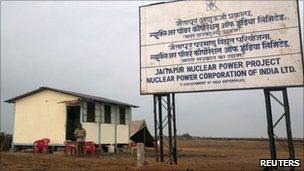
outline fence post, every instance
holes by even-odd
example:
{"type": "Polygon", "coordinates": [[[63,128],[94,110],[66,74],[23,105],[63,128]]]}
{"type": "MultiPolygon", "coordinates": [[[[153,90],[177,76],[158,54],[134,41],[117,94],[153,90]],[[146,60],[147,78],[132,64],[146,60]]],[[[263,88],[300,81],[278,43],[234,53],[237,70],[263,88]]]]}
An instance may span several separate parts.
{"type": "Polygon", "coordinates": [[[140,167],[144,166],[145,159],[144,154],[145,153],[144,149],[145,151],[144,147],[144,143],[138,143],[137,146],[137,166],[140,167]]]}

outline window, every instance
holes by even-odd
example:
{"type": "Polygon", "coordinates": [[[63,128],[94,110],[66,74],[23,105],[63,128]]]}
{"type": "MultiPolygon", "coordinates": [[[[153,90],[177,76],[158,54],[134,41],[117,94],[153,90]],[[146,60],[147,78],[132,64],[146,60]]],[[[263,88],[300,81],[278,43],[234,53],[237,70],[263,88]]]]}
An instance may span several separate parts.
{"type": "Polygon", "coordinates": [[[104,122],[107,123],[111,123],[111,106],[105,105],[105,109],[104,122]]]}
{"type": "Polygon", "coordinates": [[[119,114],[120,124],[126,124],[126,120],[125,116],[126,112],[126,109],[122,107],[120,107],[119,110],[119,114]]]}
{"type": "Polygon", "coordinates": [[[95,122],[95,103],[93,102],[88,102],[87,105],[87,122],[95,122]]]}

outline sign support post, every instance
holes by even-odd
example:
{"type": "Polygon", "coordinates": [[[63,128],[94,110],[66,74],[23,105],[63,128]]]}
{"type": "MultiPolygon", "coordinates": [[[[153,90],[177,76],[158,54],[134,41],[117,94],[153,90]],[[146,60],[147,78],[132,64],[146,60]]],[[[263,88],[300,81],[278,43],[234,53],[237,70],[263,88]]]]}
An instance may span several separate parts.
{"type": "Polygon", "coordinates": [[[167,103],[168,119],[168,133],[169,149],[169,161],[171,165],[173,161],[173,157],[172,154],[173,156],[172,140],[172,124],[171,105],[170,101],[171,95],[169,94],[167,94],[167,103]]]}
{"type": "Polygon", "coordinates": [[[163,128],[162,130],[163,126],[162,113],[162,96],[158,96],[158,107],[159,111],[158,109],[159,114],[158,112],[159,116],[159,129],[158,127],[159,131],[160,147],[160,161],[162,162],[164,161],[163,152],[163,128]]]}
{"type": "Polygon", "coordinates": [[[154,120],[155,146],[155,155],[156,161],[164,162],[170,162],[170,164],[177,163],[176,130],[176,123],[175,102],[175,95],[172,93],[168,93],[170,94],[165,94],[153,95],[154,116],[154,120]],[[163,136],[164,136],[163,132],[165,128],[166,126],[168,129],[168,146],[165,142],[163,136]],[[164,146],[169,148],[168,149],[168,153],[167,158],[168,159],[164,160],[164,146]],[[168,112],[163,112],[165,110],[168,112]]]}
{"type": "Polygon", "coordinates": [[[158,139],[158,133],[157,129],[158,131],[157,124],[158,126],[157,117],[157,96],[153,95],[153,104],[154,120],[154,136],[155,134],[154,138],[155,142],[154,144],[155,152],[155,157],[157,162],[159,161],[158,150],[158,143],[157,145],[158,139]]]}
{"type": "Polygon", "coordinates": [[[276,149],[275,140],[282,146],[284,150],[286,150],[289,154],[289,159],[295,159],[295,155],[293,141],[291,127],[290,116],[290,112],[288,99],[287,90],[285,86],[284,88],[272,89],[264,89],[265,101],[266,107],[267,121],[268,129],[269,145],[270,149],[271,159],[277,159],[276,149]],[[287,137],[287,146],[284,141],[285,140],[281,140],[278,136],[275,135],[274,130],[274,129],[284,116],[285,116],[286,127],[287,137]],[[280,118],[273,124],[273,120],[272,115],[273,112],[271,108],[271,98],[272,98],[284,108],[284,112],[280,118]],[[283,102],[282,102],[270,92],[279,91],[282,93],[283,98],[283,102]]]}
{"type": "Polygon", "coordinates": [[[176,119],[175,104],[175,93],[172,93],[172,110],[173,126],[173,155],[174,163],[177,164],[177,148],[176,133],[177,132],[176,125],[176,119]]]}
{"type": "Polygon", "coordinates": [[[271,159],[276,159],[276,150],[275,143],[273,122],[272,115],[271,104],[270,95],[270,91],[266,89],[264,89],[265,101],[266,107],[267,121],[267,125],[268,131],[267,131],[269,139],[269,145],[270,149],[271,159]]]}
{"type": "Polygon", "coordinates": [[[283,90],[284,105],[285,103],[284,109],[285,107],[285,117],[286,127],[288,143],[289,153],[289,158],[291,159],[295,159],[295,155],[293,142],[291,126],[290,116],[290,112],[288,99],[287,90],[285,87],[283,90]]]}

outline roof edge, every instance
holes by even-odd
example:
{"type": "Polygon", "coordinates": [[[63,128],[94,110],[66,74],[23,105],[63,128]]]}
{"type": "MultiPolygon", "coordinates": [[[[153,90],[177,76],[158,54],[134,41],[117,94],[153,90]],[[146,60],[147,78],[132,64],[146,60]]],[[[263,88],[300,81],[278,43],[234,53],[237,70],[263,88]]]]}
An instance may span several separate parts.
{"type": "Polygon", "coordinates": [[[26,93],[20,95],[9,99],[3,102],[10,103],[15,103],[16,100],[20,99],[33,94],[37,93],[46,89],[46,87],[41,87],[39,88],[26,93]]]}
{"type": "Polygon", "coordinates": [[[44,86],[43,86],[39,88],[26,93],[20,95],[4,101],[4,102],[9,103],[15,103],[15,101],[16,101],[27,96],[37,93],[44,90],[50,90],[66,94],[71,95],[82,98],[92,99],[93,101],[100,102],[104,102],[104,103],[120,105],[125,106],[129,106],[134,108],[138,108],[140,107],[136,105],[128,104],[126,103],[113,100],[104,98],[102,97],[92,96],[87,94],[83,94],[70,91],[62,90],[48,87],[44,86]],[[97,98],[101,98],[102,99],[97,99],[97,98]]]}

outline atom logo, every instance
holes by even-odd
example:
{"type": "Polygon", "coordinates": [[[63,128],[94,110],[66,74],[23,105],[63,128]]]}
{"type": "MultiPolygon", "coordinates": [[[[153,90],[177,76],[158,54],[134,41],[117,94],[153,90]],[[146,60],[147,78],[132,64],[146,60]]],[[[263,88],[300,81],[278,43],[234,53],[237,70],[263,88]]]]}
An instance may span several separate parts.
{"type": "Polygon", "coordinates": [[[211,10],[215,12],[219,9],[218,8],[215,3],[216,3],[216,0],[206,0],[207,7],[207,11],[210,11],[211,10]]]}

